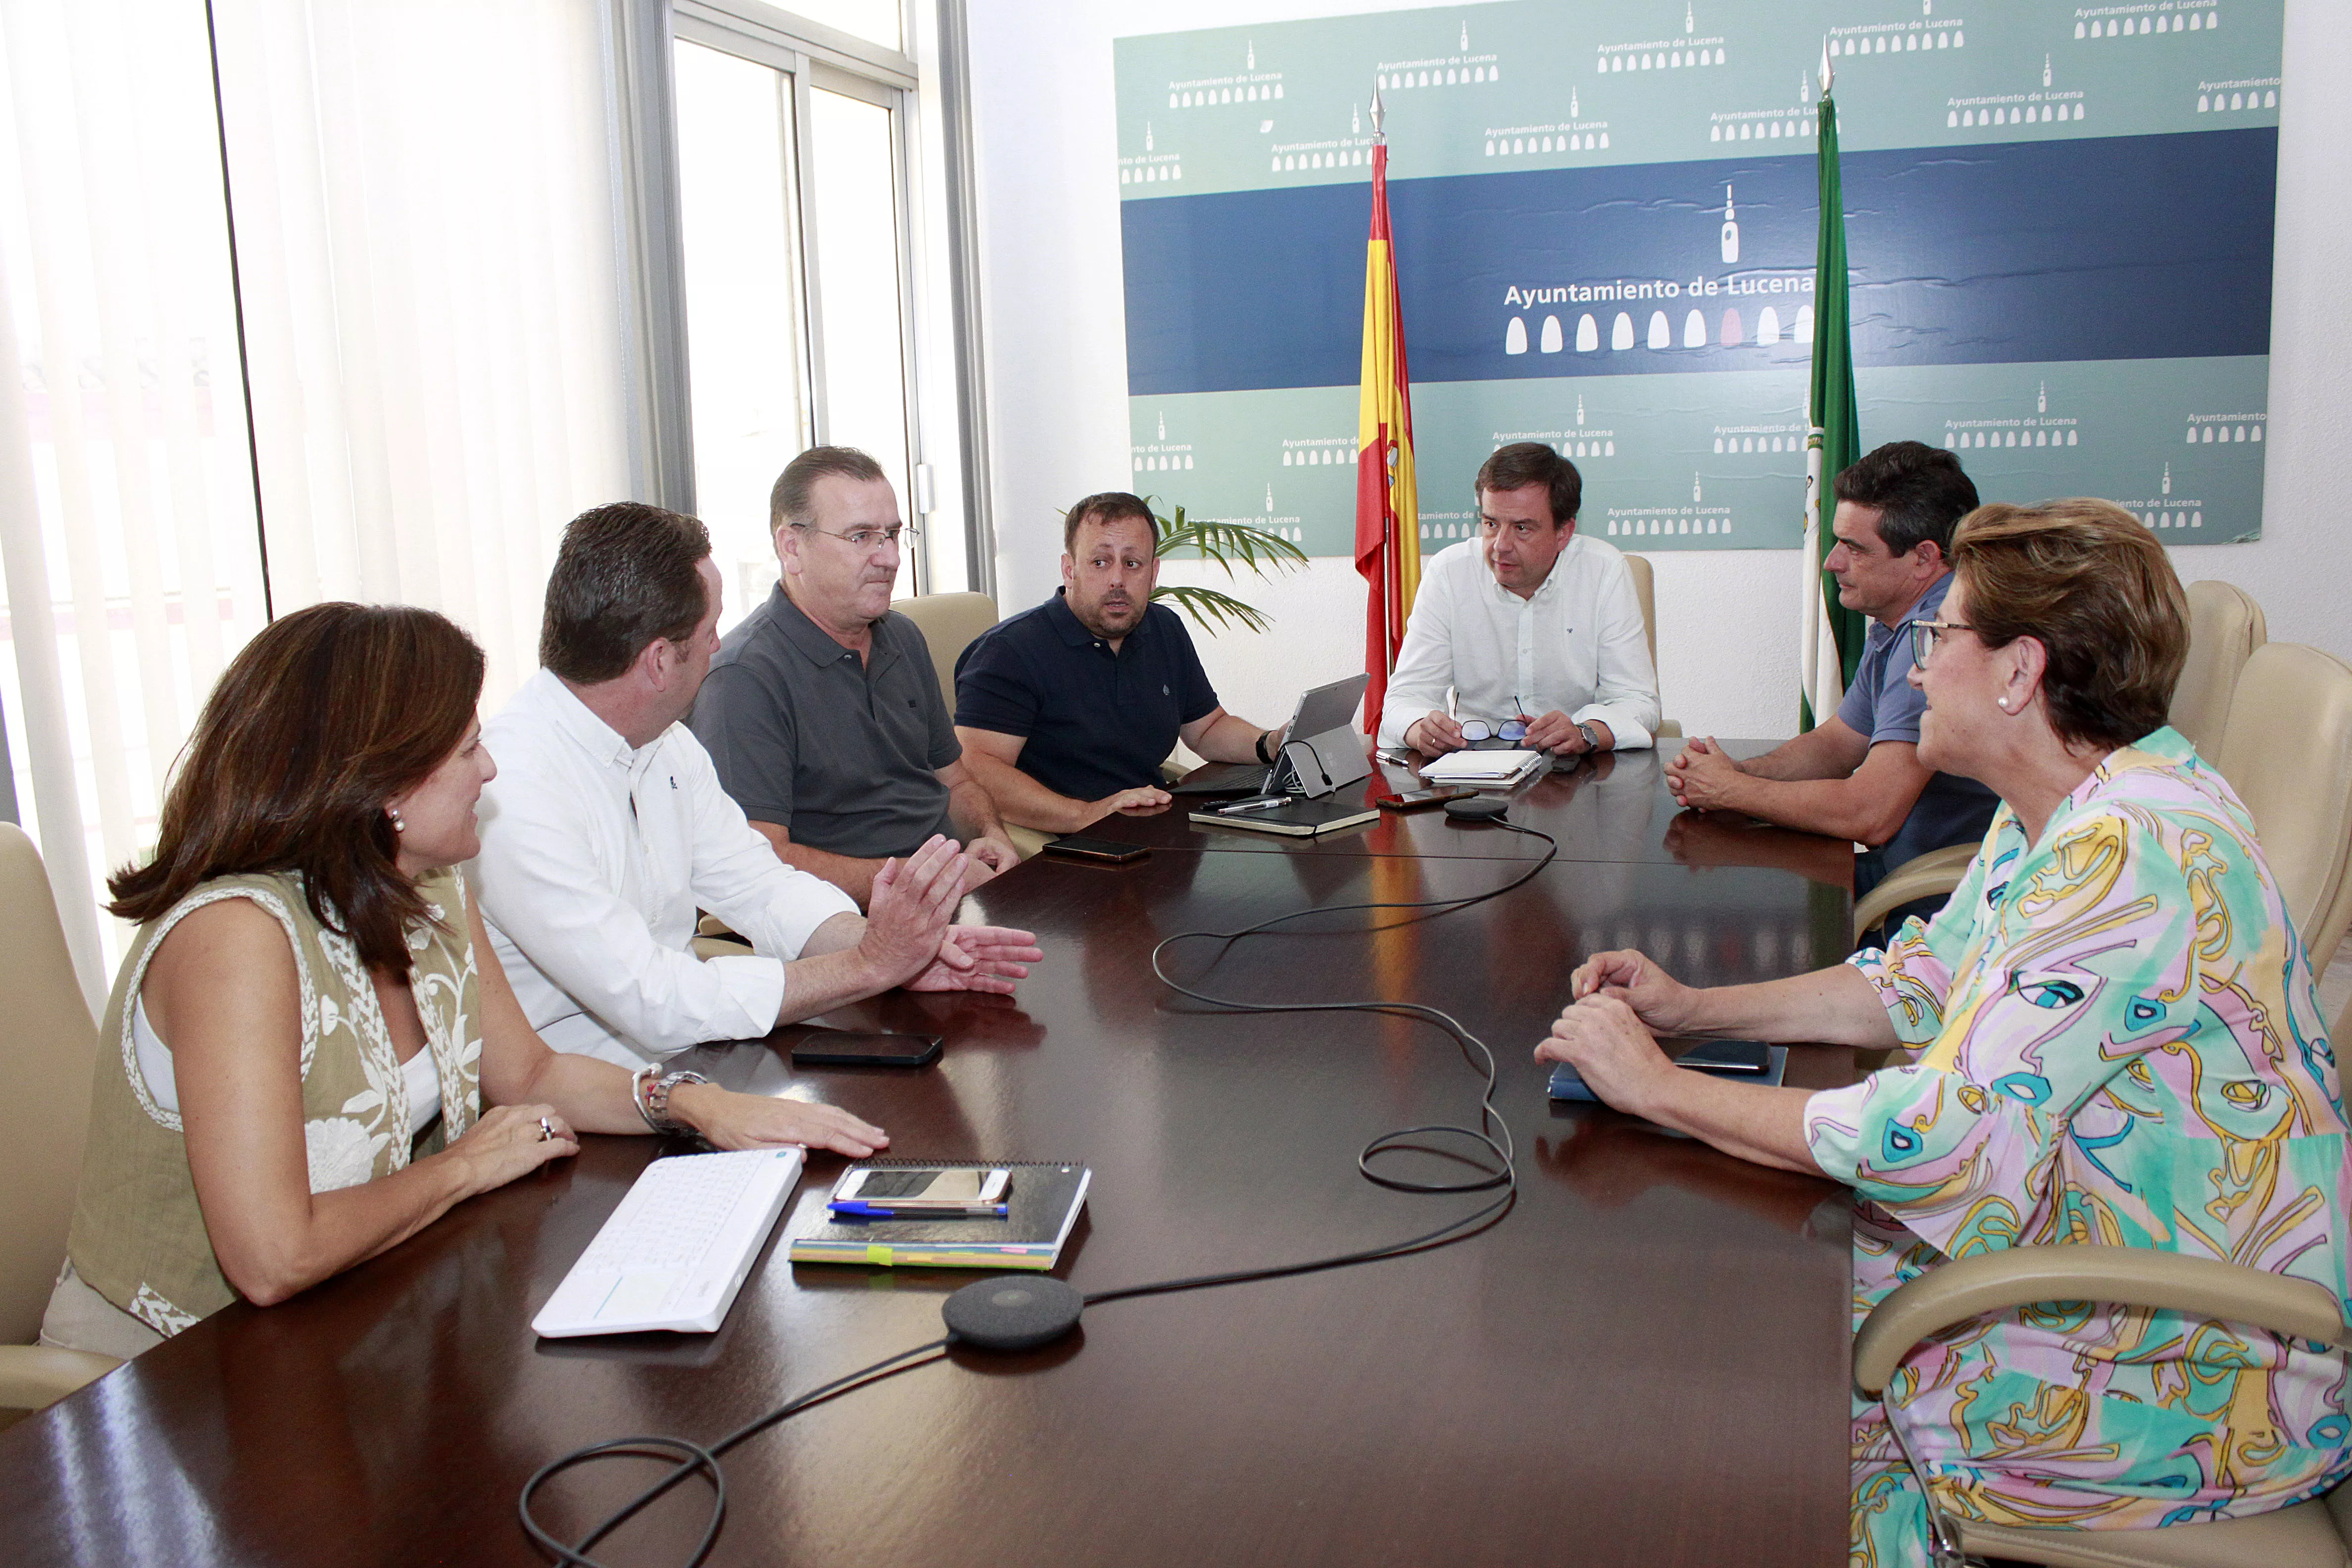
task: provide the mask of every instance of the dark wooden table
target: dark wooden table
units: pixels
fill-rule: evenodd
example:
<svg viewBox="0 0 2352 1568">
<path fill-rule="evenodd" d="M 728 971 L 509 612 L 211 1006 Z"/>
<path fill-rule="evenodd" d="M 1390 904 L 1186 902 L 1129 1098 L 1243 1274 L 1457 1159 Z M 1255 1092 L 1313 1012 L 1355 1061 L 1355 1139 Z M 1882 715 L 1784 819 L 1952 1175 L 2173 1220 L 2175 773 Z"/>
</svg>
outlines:
<svg viewBox="0 0 2352 1568">
<path fill-rule="evenodd" d="M 1848 1208 L 1832 1184 L 1751 1167 L 1601 1108 L 1551 1106 L 1530 1053 L 1585 952 L 1637 942 L 1698 983 L 1767 977 L 1836 958 L 1846 896 L 1787 867 L 1640 857 L 1558 861 L 1502 899 L 1367 935 L 1363 917 L 1318 917 L 1294 937 L 1181 946 L 1171 962 L 1207 988 L 1263 1000 L 1403 996 L 1451 1010 L 1493 1047 L 1522 1184 L 1517 1209 L 1487 1234 L 1438 1252 L 1318 1275 L 1095 1308 L 1076 1340 L 1026 1357 L 950 1356 L 812 1411 L 748 1443 L 728 1461 L 732 1507 L 712 1561 L 726 1563 L 1832 1563 L 1843 1553 L 1846 1489 Z M 710 1438 L 794 1394 L 941 1332 L 938 1303 L 966 1274 L 759 1265 L 718 1334 L 538 1342 L 526 1324 L 656 1147 L 651 1139 L 590 1138 L 579 1160 L 465 1205 L 407 1245 L 278 1308 L 231 1308 L 0 1438 L 0 1559 L 21 1563 L 533 1563 L 514 1501 L 532 1468 L 579 1444 L 643 1431 Z M 831 1021 L 944 1033 L 951 1043 L 936 1069 L 836 1069 L 790 1083 L 887 1124 L 900 1155 L 1083 1159 L 1097 1179 L 1060 1271 L 1082 1290 L 1309 1257 L 1414 1236 L 1485 1200 L 1397 1194 L 1361 1180 L 1353 1161 L 1373 1133 L 1417 1122 L 1474 1121 L 1479 1079 L 1450 1039 L 1427 1025 L 1355 1015 L 1224 1016 L 1171 996 L 1146 959 L 1160 938 L 1316 904 L 1452 896 L 1498 886 L 1530 867 L 1505 854 L 1342 855 L 1161 849 L 1125 868 L 1033 860 L 975 896 L 982 915 L 1038 931 L 1050 955 L 1018 999 L 890 995 Z M 659 1507 L 599 1551 L 613 1564 L 677 1563 L 703 1518 L 699 1496 Z M 774 1042 L 698 1050 L 697 1062 L 742 1088 L 787 1088 Z M 556 1487 L 546 1511 L 560 1523 L 585 1521 L 637 1473 L 625 1464 Z M 1792 1079 L 1842 1081 L 1848 1053 L 1798 1049 Z M 816 1204 L 841 1162 L 818 1157 L 796 1205 Z"/>
<path fill-rule="evenodd" d="M 1570 770 L 1542 774 L 1511 793 L 1512 819 L 1554 836 L 1566 859 L 1647 861 L 1703 867 L 1738 865 L 1786 869 L 1840 890 L 1851 890 L 1853 856 L 1850 845 L 1821 836 L 1775 827 L 1741 816 L 1685 812 L 1677 807 L 1664 783 L 1664 762 L 1682 742 L 1669 740 L 1666 750 L 1606 753 L 1580 761 Z M 1179 795 L 1172 805 L 1158 812 L 1113 816 L 1085 830 L 1088 836 L 1162 847 L 1348 856 L 1537 857 L 1543 846 L 1517 835 L 1465 831 L 1433 807 L 1402 815 L 1385 813 L 1374 824 L 1307 840 L 1233 827 L 1193 824 L 1188 813 L 1217 804 L 1213 798 Z M 1369 805 L 1377 796 L 1424 786 L 1411 767 L 1373 758 L 1373 775 L 1344 790 L 1344 797 Z M 1754 754 L 1773 742 L 1726 740 L 1724 747 L 1735 755 Z"/>
</svg>

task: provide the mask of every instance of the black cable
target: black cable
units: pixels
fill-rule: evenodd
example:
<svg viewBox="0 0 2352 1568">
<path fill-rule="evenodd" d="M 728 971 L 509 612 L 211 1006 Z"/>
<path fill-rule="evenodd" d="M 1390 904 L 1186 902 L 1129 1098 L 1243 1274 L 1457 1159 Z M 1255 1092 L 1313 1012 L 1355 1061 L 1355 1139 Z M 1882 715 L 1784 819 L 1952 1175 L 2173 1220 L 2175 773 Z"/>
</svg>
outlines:
<svg viewBox="0 0 2352 1568">
<path fill-rule="evenodd" d="M 519 1515 L 526 1535 L 567 1568 L 604 1568 L 586 1552 L 610 1532 L 692 1474 L 707 1473 L 713 1490 L 710 1521 L 683 1568 L 693 1568 L 706 1558 L 725 1519 L 726 1488 L 718 1459 L 743 1441 L 796 1414 L 853 1390 L 941 1358 L 951 1336 L 898 1352 L 826 1384 L 758 1417 L 707 1447 L 666 1436 L 641 1436 L 615 1439 L 575 1450 L 542 1466 L 525 1484 L 519 1498 Z M 535 1518 L 530 1504 L 537 1490 L 557 1474 L 593 1459 L 644 1454 L 649 1449 L 668 1449 L 686 1456 L 672 1470 L 607 1516 L 573 1547 L 553 1537 Z"/>
<path fill-rule="evenodd" d="M 1557 858 L 1558 841 L 1542 832 L 1499 820 L 1491 826 L 1544 839 L 1549 848 L 1526 872 L 1493 889 L 1456 898 L 1315 907 L 1276 916 L 1236 931 L 1177 932 L 1156 944 L 1150 958 L 1155 976 L 1179 994 L 1229 1011 L 1253 1013 L 1353 1011 L 1421 1018 L 1445 1030 L 1484 1077 L 1478 1128 L 1439 1122 L 1381 1133 L 1359 1151 L 1358 1169 L 1369 1180 L 1393 1190 L 1437 1194 L 1506 1189 L 1496 1201 L 1413 1238 L 1307 1261 L 1167 1279 L 1090 1293 L 1082 1298 L 1086 1307 L 1130 1299 L 1296 1276 L 1408 1256 L 1469 1239 L 1499 1224 L 1517 1204 L 1515 1142 L 1494 1101 L 1498 1070 L 1492 1051 L 1479 1037 L 1441 1009 L 1402 1002 L 1261 1003 L 1215 996 L 1170 980 L 1160 963 L 1166 948 L 1181 941 L 1213 938 L 1230 943 L 1307 915 L 1404 910 L 1433 911 L 1414 919 L 1428 919 L 1503 896 L 1529 882 Z M 752 1436 L 820 1403 L 944 1357 L 952 1335 L 884 1358 L 778 1406 L 706 1447 L 668 1436 L 641 1436 L 614 1439 L 572 1451 L 543 1466 L 526 1481 L 519 1499 L 519 1518 L 527 1535 L 565 1568 L 604 1568 L 588 1551 L 622 1524 L 694 1474 L 707 1477 L 712 1496 L 709 1521 L 682 1568 L 698 1568 L 725 1522 L 726 1487 L 719 1458 Z M 553 1537 L 532 1514 L 532 1497 L 553 1476 L 597 1458 L 658 1456 L 664 1452 L 680 1456 L 669 1472 L 608 1515 L 573 1546 Z M 1496 1167 L 1467 1161 L 1483 1173 L 1481 1179 L 1454 1183 L 1423 1183 L 1381 1175 L 1370 1167 L 1377 1156 L 1406 1147 L 1403 1141 L 1424 1133 L 1464 1136 L 1494 1154 Z M 1370 930 L 1392 930 L 1410 921 Z"/>
<path fill-rule="evenodd" d="M 235 330 L 255 513 L 256 533 L 265 621 L 274 621 L 274 599 L 270 576 L 262 479 L 259 473 L 252 377 L 242 291 L 241 267 L 235 216 L 217 35 L 213 0 L 205 0 L 205 21 L 215 114 Z"/>
</svg>

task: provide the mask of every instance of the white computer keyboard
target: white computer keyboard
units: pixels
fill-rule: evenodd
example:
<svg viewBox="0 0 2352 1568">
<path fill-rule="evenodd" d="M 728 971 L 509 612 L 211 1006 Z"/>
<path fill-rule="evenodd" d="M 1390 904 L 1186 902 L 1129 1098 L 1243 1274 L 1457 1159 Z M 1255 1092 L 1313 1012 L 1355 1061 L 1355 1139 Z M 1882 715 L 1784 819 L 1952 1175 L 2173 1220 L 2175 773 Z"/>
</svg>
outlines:
<svg viewBox="0 0 2352 1568">
<path fill-rule="evenodd" d="M 777 1221 L 803 1168 L 803 1152 L 794 1148 L 679 1156 L 656 1160 L 645 1170 L 531 1323 L 537 1334 L 552 1337 L 651 1331 L 712 1332 L 723 1320 L 758 1251 Z"/>
</svg>

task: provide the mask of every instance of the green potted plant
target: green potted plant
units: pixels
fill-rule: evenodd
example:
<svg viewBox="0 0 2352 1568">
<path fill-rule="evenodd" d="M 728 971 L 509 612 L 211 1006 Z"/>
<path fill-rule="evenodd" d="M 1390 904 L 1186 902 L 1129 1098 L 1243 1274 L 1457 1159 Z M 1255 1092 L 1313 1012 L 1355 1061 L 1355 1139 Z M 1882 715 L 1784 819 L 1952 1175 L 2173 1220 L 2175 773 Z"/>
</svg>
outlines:
<svg viewBox="0 0 2352 1568">
<path fill-rule="evenodd" d="M 1304 565 L 1308 558 L 1295 542 L 1267 531 L 1244 523 L 1218 521 L 1188 521 L 1181 505 L 1172 508 L 1172 516 L 1160 516 L 1156 554 L 1164 560 L 1175 551 L 1188 549 L 1223 567 L 1230 578 L 1240 564 L 1264 578 L 1273 570 Z M 1163 584 L 1153 590 L 1152 600 L 1166 600 L 1212 633 L 1234 623 L 1252 631 L 1265 631 L 1272 623 L 1263 612 L 1220 591 L 1201 586 Z M 1156 507 L 1157 498 L 1145 498 Z"/>
</svg>

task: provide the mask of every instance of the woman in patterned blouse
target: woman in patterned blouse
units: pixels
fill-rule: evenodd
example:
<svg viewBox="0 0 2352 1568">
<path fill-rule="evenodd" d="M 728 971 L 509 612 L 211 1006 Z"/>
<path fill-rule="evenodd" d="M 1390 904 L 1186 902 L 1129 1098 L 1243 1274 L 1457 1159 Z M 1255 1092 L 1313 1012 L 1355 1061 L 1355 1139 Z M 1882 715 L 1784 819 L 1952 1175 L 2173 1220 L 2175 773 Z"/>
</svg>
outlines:
<svg viewBox="0 0 2352 1568">
<path fill-rule="evenodd" d="M 1763 985 L 1686 988 L 1637 952 L 1598 953 L 1573 974 L 1572 1001 L 1536 1055 L 1573 1064 L 1604 1100 L 1756 1163 L 1832 1176 L 1854 1188 L 1855 1322 L 1899 1284 L 1952 1258 L 2019 1245 L 2143 1246 L 2289 1274 L 2347 1296 L 2347 1121 L 2307 957 L 2238 796 L 2164 720 L 2187 647 L 2186 598 L 2162 550 L 2129 513 L 2104 500 L 1984 507 L 1960 524 L 1943 618 L 1919 626 L 1913 677 L 1928 698 L 1919 745 L 1922 764 L 1982 780 L 2004 801 L 1966 879 L 1939 914 L 1834 968 Z M 2265 1512 L 2318 1494 L 2352 1469 L 2343 1353 L 2194 1316 L 2074 1302 L 1991 1315 L 1915 1351 L 1879 1401 L 1854 1405 L 1852 1562 L 1884 1565 L 1927 1561 L 1927 1510 L 2021 1527 L 2139 1528 Z M 1893 1065 L 1844 1089 L 1760 1089 L 1673 1069 L 1653 1032 L 1905 1049 Z M 1921 1469 L 1916 1476 L 1886 1425 L 1892 1414 Z"/>
</svg>

